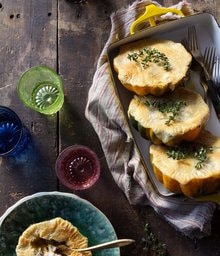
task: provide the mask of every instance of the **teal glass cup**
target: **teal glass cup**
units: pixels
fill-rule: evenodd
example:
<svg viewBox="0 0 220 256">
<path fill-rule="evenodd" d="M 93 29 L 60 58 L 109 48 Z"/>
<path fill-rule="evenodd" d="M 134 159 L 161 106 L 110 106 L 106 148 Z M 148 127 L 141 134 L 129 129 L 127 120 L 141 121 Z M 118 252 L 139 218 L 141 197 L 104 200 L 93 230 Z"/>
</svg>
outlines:
<svg viewBox="0 0 220 256">
<path fill-rule="evenodd" d="M 19 98 L 23 103 L 26 106 L 42 114 L 49 115 L 54 114 L 60 110 L 64 102 L 64 96 L 62 86 L 62 81 L 59 75 L 55 71 L 50 68 L 46 66 L 34 66 L 23 73 L 19 80 L 17 89 Z"/>
<path fill-rule="evenodd" d="M 28 147 L 30 143 L 30 134 L 26 127 L 23 125 L 20 119 L 14 111 L 9 108 L 4 106 L 0 106 L 0 157 L 16 157 L 21 155 Z"/>
</svg>

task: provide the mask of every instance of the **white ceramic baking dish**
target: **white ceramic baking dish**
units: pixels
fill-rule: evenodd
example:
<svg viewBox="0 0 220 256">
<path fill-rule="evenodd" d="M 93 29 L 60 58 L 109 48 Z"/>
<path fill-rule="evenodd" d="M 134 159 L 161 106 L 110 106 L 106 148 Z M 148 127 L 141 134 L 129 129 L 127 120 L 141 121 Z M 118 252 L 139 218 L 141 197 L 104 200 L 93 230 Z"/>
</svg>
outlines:
<svg viewBox="0 0 220 256">
<path fill-rule="evenodd" d="M 113 59 L 117 54 L 121 45 L 136 41 L 144 38 L 167 39 L 180 42 L 187 38 L 188 31 L 188 27 L 195 26 L 199 43 L 199 47 L 203 54 L 207 46 L 215 46 L 217 55 L 220 55 L 220 39 L 219 26 L 214 16 L 208 13 L 203 13 L 181 18 L 179 20 L 175 20 L 142 30 L 133 35 L 129 36 L 110 45 L 108 49 L 108 57 L 110 66 L 112 71 L 112 75 L 116 92 L 123 108 L 126 119 L 127 117 L 127 111 L 129 103 L 134 94 L 124 88 L 118 79 L 117 74 L 114 70 L 113 65 Z M 150 142 L 140 136 L 140 134 L 128 123 L 134 140 L 142 158 L 145 167 L 150 179 L 151 179 L 152 183 L 160 194 L 164 196 L 174 195 L 164 187 L 156 178 L 150 164 L 149 153 L 149 148 Z M 210 131 L 215 135 L 220 136 L 220 123 L 217 117 L 211 102 L 209 102 L 211 117 L 207 124 L 206 129 Z M 202 93 L 202 91 L 198 74 L 194 73 L 190 75 L 196 85 L 194 89 Z"/>
</svg>

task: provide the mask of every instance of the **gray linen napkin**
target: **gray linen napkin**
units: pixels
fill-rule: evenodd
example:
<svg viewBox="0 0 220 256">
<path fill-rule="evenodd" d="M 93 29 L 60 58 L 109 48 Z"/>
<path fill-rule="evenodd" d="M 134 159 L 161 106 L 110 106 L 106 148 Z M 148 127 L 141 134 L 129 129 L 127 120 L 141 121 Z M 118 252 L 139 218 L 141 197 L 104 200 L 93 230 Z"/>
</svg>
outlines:
<svg viewBox="0 0 220 256">
<path fill-rule="evenodd" d="M 191 238 L 201 238 L 211 234 L 211 221 L 217 204 L 210 202 L 199 202 L 183 197 L 164 197 L 157 194 L 152 185 L 141 162 L 141 158 L 135 146 L 126 120 L 124 116 L 122 108 L 115 92 L 107 59 L 107 48 L 112 42 L 116 41 L 118 37 L 121 39 L 129 35 L 129 27 L 135 19 L 144 13 L 146 5 L 152 3 L 159 5 L 157 2 L 152 2 L 144 0 L 134 2 L 133 4 L 111 15 L 111 22 L 112 26 L 109 38 L 106 43 L 98 61 L 97 69 L 94 75 L 93 82 L 88 95 L 88 100 L 85 112 L 86 118 L 90 121 L 99 137 L 109 168 L 115 181 L 125 194 L 132 205 L 150 205 L 160 215 L 178 231 Z M 185 15 L 192 14 L 190 5 L 187 2 L 183 1 L 173 7 L 183 10 Z M 169 14 L 162 18 L 167 19 L 179 18 Z"/>
</svg>

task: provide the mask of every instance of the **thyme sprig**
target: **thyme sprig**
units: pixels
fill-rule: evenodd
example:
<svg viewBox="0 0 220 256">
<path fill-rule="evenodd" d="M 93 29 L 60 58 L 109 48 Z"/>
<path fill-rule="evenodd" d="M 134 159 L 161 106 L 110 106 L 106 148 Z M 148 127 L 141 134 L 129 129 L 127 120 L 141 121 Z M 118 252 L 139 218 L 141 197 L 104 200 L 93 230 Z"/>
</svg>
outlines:
<svg viewBox="0 0 220 256">
<path fill-rule="evenodd" d="M 174 121 L 178 115 L 182 107 L 186 106 L 186 102 L 184 101 L 170 101 L 160 100 L 156 100 L 152 102 L 148 101 L 145 102 L 145 103 L 148 107 L 152 107 L 158 109 L 161 113 L 165 114 L 169 114 L 168 116 L 168 120 L 165 121 L 166 126 L 167 125 L 170 125 L 172 121 Z"/>
<path fill-rule="evenodd" d="M 146 254 L 146 255 L 159 256 L 168 256 L 167 249 L 166 250 L 166 245 L 158 241 L 158 240 L 155 235 L 152 231 L 149 224 L 147 223 L 144 228 L 146 235 L 146 237 L 142 239 L 143 249 Z"/>
<path fill-rule="evenodd" d="M 200 169 L 205 165 L 203 164 L 207 161 L 208 157 L 207 159 L 207 154 L 213 152 L 213 148 L 211 147 L 205 148 L 207 147 L 202 146 L 199 148 L 200 149 L 194 152 L 194 156 L 198 161 L 195 167 L 197 168 L 195 169 Z"/>
<path fill-rule="evenodd" d="M 176 160 L 184 159 L 188 157 L 192 157 L 196 159 L 197 161 L 196 165 L 195 166 L 196 169 L 201 169 L 204 165 L 205 163 L 208 159 L 207 154 L 213 152 L 213 148 L 210 146 L 211 147 L 206 147 L 203 145 L 193 144 L 193 145 L 185 143 L 177 147 L 170 147 L 167 152 L 168 157 L 172 158 Z"/>
<path fill-rule="evenodd" d="M 143 69 L 147 68 L 148 67 L 150 62 L 156 63 L 159 65 L 163 66 L 163 67 L 166 71 L 170 70 L 170 64 L 169 60 L 165 54 L 161 52 L 154 48 L 144 48 L 136 52 L 134 52 L 130 54 L 128 54 L 128 58 L 130 61 L 134 61 L 137 62 L 139 58 L 140 60 L 140 62 Z"/>
</svg>

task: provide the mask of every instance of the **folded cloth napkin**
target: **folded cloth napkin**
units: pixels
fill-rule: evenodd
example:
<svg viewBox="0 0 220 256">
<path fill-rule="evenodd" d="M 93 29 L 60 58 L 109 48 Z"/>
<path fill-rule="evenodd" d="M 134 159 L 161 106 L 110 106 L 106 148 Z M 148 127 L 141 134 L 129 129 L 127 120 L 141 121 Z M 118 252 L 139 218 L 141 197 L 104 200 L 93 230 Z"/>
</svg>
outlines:
<svg viewBox="0 0 220 256">
<path fill-rule="evenodd" d="M 94 75 L 93 82 L 88 95 L 88 100 L 85 112 L 86 118 L 90 121 L 99 137 L 109 168 L 115 181 L 125 194 L 132 205 L 150 205 L 160 215 L 168 221 L 174 228 L 190 238 L 201 238 L 211 234 L 211 221 L 217 204 L 210 202 L 199 202 L 189 199 L 177 197 L 164 197 L 158 194 L 153 187 L 146 173 L 144 166 L 142 165 L 141 158 L 136 148 L 121 106 L 118 98 L 114 91 L 114 87 L 107 58 L 107 49 L 110 44 L 119 38 L 121 39 L 129 35 L 129 30 L 130 26 L 135 19 L 144 13 L 146 5 L 153 3 L 158 6 L 160 6 L 157 2 L 153 2 L 146 0 L 133 2 L 135 3 L 111 15 L 111 22 L 112 26 L 109 38 L 106 43 L 97 64 L 97 69 Z M 191 7 L 187 2 L 183 1 L 173 7 L 182 10 L 185 15 L 192 14 Z M 160 19 L 170 19 L 177 18 L 170 13 Z"/>
</svg>

